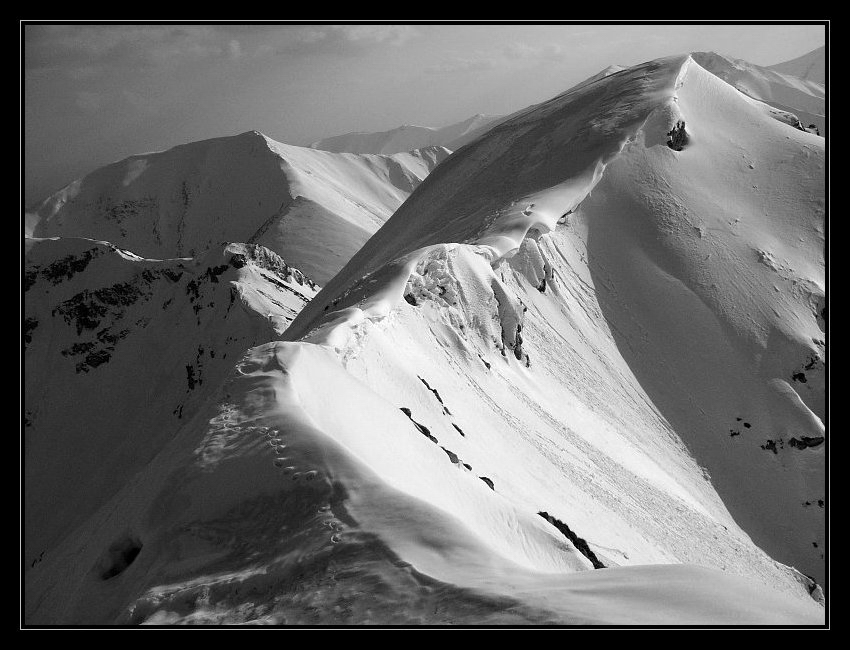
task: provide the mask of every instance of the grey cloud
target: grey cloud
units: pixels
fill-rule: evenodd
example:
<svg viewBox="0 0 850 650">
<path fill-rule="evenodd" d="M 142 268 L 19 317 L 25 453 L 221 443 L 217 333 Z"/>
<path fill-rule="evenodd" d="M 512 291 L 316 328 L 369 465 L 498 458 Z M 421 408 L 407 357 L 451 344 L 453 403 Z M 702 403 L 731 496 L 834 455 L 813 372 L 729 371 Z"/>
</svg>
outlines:
<svg viewBox="0 0 850 650">
<path fill-rule="evenodd" d="M 264 44 L 259 47 L 258 52 L 263 53 L 271 51 L 275 53 L 292 55 L 321 53 L 336 54 L 354 54 L 385 46 L 399 47 L 418 35 L 418 31 L 411 25 L 300 25 L 282 29 L 274 45 Z"/>
<path fill-rule="evenodd" d="M 25 66 L 28 71 L 63 70 L 74 78 L 92 77 L 106 70 L 132 68 L 137 69 L 217 58 L 231 60 L 262 57 L 272 54 L 294 55 L 323 53 L 334 54 L 354 54 L 380 47 L 400 47 L 419 34 L 413 26 L 380 24 L 372 25 L 201 25 L 151 25 L 137 26 L 81 25 L 28 25 L 25 32 Z"/>
<path fill-rule="evenodd" d="M 502 53 L 507 59 L 519 59 L 545 61 L 560 60 L 564 58 L 565 53 L 559 44 L 551 43 L 538 46 L 530 45 L 525 43 L 517 42 L 503 46 Z"/>
<path fill-rule="evenodd" d="M 225 35 L 212 26 L 157 26 L 37 25 L 28 27 L 25 33 L 25 64 L 28 70 L 48 67 L 95 70 L 100 65 L 118 66 L 125 65 L 145 66 L 156 65 L 179 58 L 194 59 L 225 55 L 231 52 Z"/>
<path fill-rule="evenodd" d="M 470 58 L 459 57 L 451 59 L 426 67 L 424 71 L 430 74 L 451 73 L 473 71 L 482 71 L 496 68 L 495 62 L 490 57 Z"/>
<path fill-rule="evenodd" d="M 451 73 L 480 70 L 486 70 L 509 66 L 520 62 L 524 62 L 537 65 L 561 61 L 566 58 L 566 53 L 558 44 L 552 43 L 537 46 L 519 42 L 514 42 L 503 46 L 498 50 L 488 53 L 478 53 L 471 57 L 462 57 L 450 58 L 436 64 L 426 67 L 424 71 L 431 74 Z"/>
</svg>

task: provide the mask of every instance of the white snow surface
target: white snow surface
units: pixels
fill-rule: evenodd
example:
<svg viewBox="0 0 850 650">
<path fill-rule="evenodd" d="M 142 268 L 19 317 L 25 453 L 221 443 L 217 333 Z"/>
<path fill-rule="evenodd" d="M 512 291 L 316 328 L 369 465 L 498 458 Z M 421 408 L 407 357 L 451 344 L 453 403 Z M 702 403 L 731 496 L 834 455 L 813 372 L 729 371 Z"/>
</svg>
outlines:
<svg viewBox="0 0 850 650">
<path fill-rule="evenodd" d="M 355 132 L 326 138 L 310 144 L 311 148 L 334 152 L 346 152 L 366 154 L 391 154 L 429 147 L 441 146 L 454 151 L 481 135 L 505 118 L 500 116 L 477 114 L 466 120 L 440 128 L 412 125 L 405 125 L 383 132 Z"/>
<path fill-rule="evenodd" d="M 824 139 L 775 120 L 768 107 L 707 72 L 688 55 L 654 61 L 596 79 L 509 118 L 444 161 L 290 324 L 271 319 L 267 342 L 248 349 L 222 381 L 206 379 L 179 424 L 162 429 L 154 419 L 126 417 L 122 409 L 144 410 L 158 398 L 105 394 L 93 409 L 105 424 L 95 437 L 83 430 L 91 412 L 64 415 L 63 437 L 27 435 L 27 528 L 25 618 L 32 623 L 118 623 L 816 624 L 823 623 L 823 585 L 824 411 Z M 102 243 L 110 251 L 87 265 L 111 263 L 131 274 L 142 268 L 227 269 L 210 291 L 262 289 L 267 279 L 239 275 L 226 260 L 145 260 Z M 69 328 L 52 306 L 65 303 L 76 287 L 51 289 L 53 272 L 37 276 L 29 292 L 42 310 L 31 339 L 74 341 L 73 332 L 46 336 L 40 327 Z M 164 320 L 160 342 L 196 335 L 189 326 Z M 228 332 L 221 298 L 211 298 L 210 331 Z M 169 398 L 181 393 L 141 374 L 139 388 Z M 667 147 L 669 134 L 684 121 L 689 138 L 680 152 Z M 31 243 L 30 261 L 46 246 L 91 246 L 59 240 Z M 144 371 L 144 345 L 125 362 Z M 116 464 L 121 478 L 97 475 L 103 464 Z M 241 308 L 250 323 L 270 306 Z M 199 318 L 183 299 L 186 321 Z M 36 265 L 65 256 L 61 248 Z M 30 383 L 49 382 L 47 368 Z"/>
<path fill-rule="evenodd" d="M 72 183 L 31 209 L 39 217 L 31 232 L 36 237 L 84 237 L 112 242 L 147 257 L 190 257 L 222 242 L 239 241 L 263 244 L 321 284 L 331 278 L 450 151 L 438 146 L 389 156 L 336 154 L 279 143 L 254 130 L 235 136 L 206 140 L 178 146 L 163 152 L 133 156 L 97 170 Z"/>
<path fill-rule="evenodd" d="M 711 52 L 701 52 L 692 54 L 694 61 L 750 97 L 760 100 L 780 110 L 776 115 L 777 119 L 788 121 L 789 117 L 782 113 L 791 113 L 792 125 L 798 118 L 804 127 L 814 123 L 822 136 L 826 134 L 826 97 L 824 77 L 825 59 L 824 47 L 789 62 L 768 67 L 764 67 Z"/>
<path fill-rule="evenodd" d="M 539 426 L 551 439 L 570 431 L 615 461 L 609 480 L 625 471 L 687 504 L 677 522 L 676 551 L 661 540 L 671 529 L 643 534 L 644 549 L 625 548 L 616 563 L 659 561 L 659 555 L 759 577 L 777 586 L 789 584 L 767 555 L 720 548 L 749 536 L 773 556 L 823 581 L 823 444 L 800 449 L 789 440 L 823 440 L 824 278 L 823 139 L 774 120 L 766 106 L 741 94 L 687 57 L 651 62 L 572 91 L 502 124 L 442 164 L 292 324 L 285 337 L 334 347 L 357 375 L 386 392 L 370 357 L 388 358 L 386 336 L 409 355 L 412 347 L 429 345 L 427 330 L 455 354 L 462 349 L 472 364 L 501 347 L 516 344 L 516 316 L 505 326 L 506 301 L 524 307 L 523 353 L 530 356 L 530 369 L 512 368 L 511 401 L 499 394 L 488 408 L 499 413 L 506 434 L 525 429 L 533 441 L 544 434 L 529 423 L 533 404 L 554 423 Z M 574 479 L 553 491 L 587 540 L 601 540 L 617 529 L 585 481 Z M 657 510 L 664 498 L 641 488 L 641 507 L 618 513 L 631 529 L 645 527 L 644 511 Z M 678 121 L 686 121 L 690 142 L 681 153 L 666 147 L 667 133 Z M 409 318 L 423 321 L 418 337 L 385 322 Z M 705 517 L 719 528 L 715 550 L 704 549 Z M 467 394 L 469 378 L 440 392 Z M 582 423 L 577 413 L 592 413 L 605 423 Z M 448 383 L 451 372 L 440 365 L 430 372 Z M 424 306 L 418 309 L 400 300 L 407 293 Z M 494 397 L 498 390 L 486 383 L 480 394 Z M 502 482 L 516 473 L 504 467 Z M 548 278 L 547 294 L 536 290 Z M 803 371 L 807 383 L 793 378 Z"/>
</svg>

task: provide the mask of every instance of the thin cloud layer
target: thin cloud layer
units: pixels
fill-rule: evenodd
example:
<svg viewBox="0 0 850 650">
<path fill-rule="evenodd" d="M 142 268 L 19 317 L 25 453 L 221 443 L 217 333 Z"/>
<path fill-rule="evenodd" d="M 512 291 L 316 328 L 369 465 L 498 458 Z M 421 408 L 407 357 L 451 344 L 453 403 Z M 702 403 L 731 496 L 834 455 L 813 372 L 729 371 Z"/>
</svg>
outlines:
<svg viewBox="0 0 850 650">
<path fill-rule="evenodd" d="M 542 45 L 533 45 L 523 42 L 512 42 L 492 51 L 475 53 L 471 56 L 464 56 L 448 58 L 441 62 L 425 67 L 424 72 L 431 74 L 443 74 L 473 71 L 493 70 L 499 68 L 505 68 L 519 64 L 535 66 L 562 62 L 566 60 L 566 53 L 561 46 L 555 43 L 549 43 Z"/>
<path fill-rule="evenodd" d="M 505 46 L 501 52 L 506 58 L 512 59 L 536 60 L 541 62 L 552 61 L 562 61 L 565 57 L 565 53 L 560 45 L 553 43 L 546 44 L 541 46 L 535 46 L 520 42 L 515 42 Z"/>
<path fill-rule="evenodd" d="M 496 62 L 490 56 L 481 56 L 479 57 L 457 57 L 426 67 L 425 72 L 432 74 L 487 70 L 496 69 Z"/>
<path fill-rule="evenodd" d="M 62 68 L 77 71 L 81 70 L 96 71 L 99 66 L 117 67 L 124 65 L 145 66 L 158 65 L 177 59 L 198 59 L 229 54 L 228 39 L 218 28 L 206 26 L 112 26 L 80 25 L 38 25 L 27 27 L 25 35 L 25 66 L 28 71 Z"/>
<path fill-rule="evenodd" d="M 237 60 L 246 57 L 261 57 L 272 54 L 301 55 L 322 53 L 335 54 L 353 54 L 380 46 L 400 47 L 417 35 L 417 29 L 408 25 L 291 25 L 285 26 L 171 25 L 127 26 L 95 25 L 36 25 L 25 27 L 25 67 L 28 72 L 63 69 L 74 78 L 91 77 L 106 68 L 147 67 L 217 58 Z"/>
<path fill-rule="evenodd" d="M 309 25 L 281 29 L 272 42 L 264 43 L 258 47 L 257 54 L 262 55 L 268 53 L 297 55 L 322 53 L 335 54 L 355 54 L 359 51 L 369 50 L 377 46 L 401 46 L 417 35 L 416 29 L 408 25 Z"/>
</svg>

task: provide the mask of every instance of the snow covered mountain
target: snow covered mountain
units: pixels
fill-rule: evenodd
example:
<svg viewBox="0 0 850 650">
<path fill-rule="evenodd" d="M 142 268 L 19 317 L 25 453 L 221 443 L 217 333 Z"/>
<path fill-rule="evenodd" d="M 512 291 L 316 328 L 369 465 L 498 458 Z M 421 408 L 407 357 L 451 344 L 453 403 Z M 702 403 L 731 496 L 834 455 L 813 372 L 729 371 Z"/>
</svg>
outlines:
<svg viewBox="0 0 850 650">
<path fill-rule="evenodd" d="M 371 353 L 386 362 L 392 340 L 404 350 L 432 345 L 427 332 L 458 356 L 492 362 L 493 347 L 507 349 L 511 394 L 468 415 L 473 421 L 488 418 L 488 445 L 499 420 L 505 435 L 521 426 L 531 439 L 564 437 L 611 450 L 627 470 L 652 482 L 643 462 L 657 464 L 679 487 L 667 493 L 696 498 L 694 529 L 677 529 L 678 540 L 703 536 L 701 516 L 722 524 L 717 543 L 740 539 L 730 516 L 768 553 L 823 581 L 824 217 L 823 139 L 773 120 L 765 105 L 742 95 L 687 57 L 641 65 L 561 96 L 503 124 L 444 163 L 297 318 L 285 337 L 332 345 L 344 359 L 357 354 L 347 368 L 374 387 L 378 381 Z M 604 520 L 617 517 L 638 530 L 646 524 L 636 520 L 662 499 L 646 492 L 647 503 L 627 514 L 602 504 L 584 482 L 559 477 L 560 466 L 545 484 L 560 484 L 571 505 L 563 519 L 599 543 L 619 525 Z M 423 378 L 441 377 L 442 392 L 464 392 L 470 378 L 437 363 Z M 687 469 L 675 446 L 658 445 L 673 431 L 711 477 L 722 503 L 695 467 Z M 713 561 L 700 548 L 701 562 L 745 573 L 760 572 L 753 557 L 741 565 L 730 559 L 740 552 L 723 552 Z M 620 549 L 633 563 L 650 548 L 669 555 L 664 532 L 641 532 L 646 548 Z M 538 430 L 507 415 L 536 409 L 543 421 Z M 514 492 L 522 489 L 506 464 L 501 477 Z M 468 459 L 474 458 L 464 439 L 454 451 Z M 481 379 L 482 394 L 497 395 L 498 387 Z M 617 481 L 622 468 L 613 468 L 608 480 Z M 403 294 L 409 304 L 395 307 Z"/>
<path fill-rule="evenodd" d="M 573 91 L 616 73 L 626 69 L 626 68 L 620 65 L 614 64 L 607 67 L 598 73 L 595 74 L 569 89 L 569 91 Z"/>
<path fill-rule="evenodd" d="M 441 128 L 428 127 L 412 125 L 404 125 L 388 131 L 371 133 L 367 132 L 357 132 L 326 138 L 310 144 L 311 148 L 334 152 L 347 152 L 365 154 L 391 154 L 434 146 L 442 146 L 453 152 L 474 139 L 505 118 L 501 116 L 477 114 L 463 121 Z"/>
<path fill-rule="evenodd" d="M 264 244 L 320 284 L 331 278 L 449 152 L 439 146 L 390 156 L 335 154 L 282 144 L 253 131 L 236 136 L 212 139 L 178 146 L 163 152 L 134 156 L 100 169 L 72 183 L 30 210 L 34 214 L 32 232 L 34 237 L 83 237 L 108 241 L 146 257 L 189 257 L 221 242 L 237 241 Z"/>
<path fill-rule="evenodd" d="M 228 246 L 192 260 L 146 260 L 99 241 L 33 241 L 27 274 L 27 393 L 49 389 L 62 400 L 55 405 L 34 396 L 27 441 L 26 619 L 31 622 L 166 623 L 822 623 L 824 571 L 825 444 L 824 139 L 776 120 L 771 110 L 684 56 L 661 59 L 599 78 L 512 116 L 440 164 L 382 227 L 283 329 L 313 287 L 262 247 Z M 105 371 L 123 384 L 98 395 L 81 383 Z"/>
<path fill-rule="evenodd" d="M 782 74 L 790 75 L 801 79 L 823 85 L 826 81 L 825 68 L 825 61 L 826 55 L 825 46 L 823 46 L 792 60 L 782 63 L 770 66 L 768 68 Z"/>
<path fill-rule="evenodd" d="M 792 61 L 764 68 L 745 61 L 709 52 L 694 53 L 692 58 L 703 67 L 750 97 L 760 100 L 780 110 L 794 114 L 793 124 L 798 118 L 804 128 L 813 123 L 822 135 L 826 135 L 824 70 L 825 64 L 825 49 L 821 48 Z"/>
</svg>

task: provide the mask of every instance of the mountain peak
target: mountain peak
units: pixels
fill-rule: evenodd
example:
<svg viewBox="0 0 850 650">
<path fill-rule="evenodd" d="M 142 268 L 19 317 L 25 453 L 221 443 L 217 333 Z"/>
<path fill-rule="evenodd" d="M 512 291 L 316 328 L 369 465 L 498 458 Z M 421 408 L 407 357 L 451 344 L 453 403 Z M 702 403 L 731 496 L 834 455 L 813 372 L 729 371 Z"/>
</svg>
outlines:
<svg viewBox="0 0 850 650">
<path fill-rule="evenodd" d="M 652 352 L 627 352 L 628 358 L 654 364 L 662 357 L 672 370 L 639 372 L 681 437 L 713 475 L 721 493 L 733 493 L 746 483 L 746 501 L 728 501 L 732 514 L 760 543 L 783 560 L 821 578 L 822 563 L 802 524 L 790 540 L 782 523 L 789 511 L 822 531 L 822 519 L 799 506 L 806 491 L 821 489 L 822 465 L 796 496 L 783 491 L 788 482 L 802 480 L 792 467 L 762 466 L 758 459 L 781 443 L 742 446 L 751 462 L 730 470 L 726 447 L 738 441 L 733 419 L 724 443 L 705 443 L 724 421 L 711 415 L 738 399 L 733 391 L 721 399 L 711 391 L 728 377 L 728 363 L 753 400 L 735 408 L 759 413 L 759 426 L 776 427 L 801 426 L 815 445 L 823 442 L 822 388 L 810 390 L 784 369 L 776 381 L 753 374 L 752 367 L 788 368 L 821 358 L 818 306 L 823 299 L 821 267 L 809 261 L 822 259 L 822 210 L 816 207 L 823 193 L 823 140 L 775 120 L 763 103 L 751 100 L 684 54 L 646 63 L 573 90 L 509 118 L 443 162 L 292 323 L 284 339 L 335 350 L 344 360 L 356 354 L 371 383 L 373 368 L 363 358 L 373 349 L 377 359 L 390 354 L 379 340 L 363 341 L 363 321 L 384 322 L 389 313 L 399 314 L 391 323 L 427 321 L 422 332 L 440 332 L 441 345 L 457 346 L 458 354 L 511 366 L 524 376 L 539 364 L 550 379 L 550 360 L 575 353 L 553 351 L 558 335 L 578 326 L 575 319 L 551 325 L 548 300 L 567 300 L 585 315 L 597 309 L 626 324 L 640 311 L 642 334 L 653 338 Z M 703 364 L 698 374 L 688 365 L 690 338 L 672 324 L 693 308 L 695 327 L 714 350 L 725 350 L 722 362 Z M 784 259 L 808 293 L 789 303 L 776 297 L 778 258 Z M 570 299 L 577 284 L 610 282 L 612 294 L 591 310 Z M 691 403 L 674 406 L 667 393 L 670 372 L 690 387 L 682 394 L 701 395 L 703 414 L 695 415 Z M 708 484 L 698 472 L 686 480 L 688 493 L 711 512 L 716 502 L 701 491 Z M 776 327 L 795 332 L 793 349 L 763 337 Z M 801 246 L 758 256 L 752 251 L 774 248 L 778 232 Z M 766 556 L 750 556 L 764 577 L 777 566 Z M 796 583 L 781 571 L 768 579 L 775 585 Z M 797 161 L 778 174 L 774 160 Z M 381 341 L 390 340 L 392 325 L 381 325 Z M 682 133 L 684 146 L 672 146 L 671 133 Z M 663 307 L 675 285 L 675 307 Z M 631 335 L 612 334 L 622 348 Z M 791 204 L 781 187 L 796 187 Z M 446 381 L 449 372 L 440 365 L 435 375 Z M 724 187 L 724 204 L 716 202 L 717 187 Z M 581 391 L 568 381 L 559 391 Z M 808 214 L 812 221 L 795 222 L 796 214 Z M 699 526 L 682 535 L 700 538 Z M 654 296 L 645 304 L 638 304 L 637 295 Z M 499 403 L 510 413 L 522 408 Z M 664 467 L 677 465 L 671 453 Z M 745 562 L 735 570 L 753 571 Z M 731 306 L 752 305 L 745 312 Z"/>
<path fill-rule="evenodd" d="M 247 131 L 240 134 L 236 137 L 243 138 L 260 138 L 266 140 L 271 139 L 263 133 L 257 130 L 254 129 Z"/>
<path fill-rule="evenodd" d="M 131 157 L 95 171 L 70 184 L 35 207 L 28 221 L 35 236 L 81 236 L 118 243 L 145 257 L 160 258 L 190 256 L 220 241 L 250 241 L 271 247 L 320 283 L 328 280 L 409 195 L 446 154 L 440 150 L 416 152 L 409 155 L 342 155 L 279 143 L 254 129 L 237 135 L 184 144 L 163 152 Z"/>
</svg>

